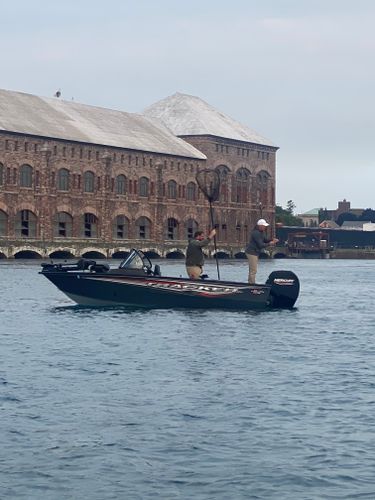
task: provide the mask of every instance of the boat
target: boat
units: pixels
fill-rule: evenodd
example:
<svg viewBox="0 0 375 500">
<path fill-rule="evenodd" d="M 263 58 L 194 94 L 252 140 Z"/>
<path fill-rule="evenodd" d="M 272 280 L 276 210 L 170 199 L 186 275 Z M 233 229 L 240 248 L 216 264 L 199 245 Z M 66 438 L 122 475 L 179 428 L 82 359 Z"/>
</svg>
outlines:
<svg viewBox="0 0 375 500">
<path fill-rule="evenodd" d="M 272 271 L 265 284 L 257 284 L 251 285 L 247 283 L 207 279 L 202 278 L 193 280 L 181 277 L 162 276 L 159 264 L 153 265 L 148 257 L 139 249 L 133 249 L 117 268 L 112 268 L 106 263 L 101 263 L 88 259 L 81 259 L 74 263 L 43 263 L 40 273 L 48 279 L 61 291 L 80 306 L 101 307 L 131 307 L 151 309 L 158 308 L 256 310 L 279 309 L 292 309 L 298 297 L 300 286 L 298 277 L 292 271 Z"/>
</svg>

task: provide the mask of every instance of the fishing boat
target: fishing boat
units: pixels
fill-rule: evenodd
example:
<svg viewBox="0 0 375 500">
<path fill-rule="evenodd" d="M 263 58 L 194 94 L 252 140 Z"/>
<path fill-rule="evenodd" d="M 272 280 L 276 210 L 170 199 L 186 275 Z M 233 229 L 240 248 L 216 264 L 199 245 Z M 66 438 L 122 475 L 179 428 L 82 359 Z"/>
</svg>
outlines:
<svg viewBox="0 0 375 500">
<path fill-rule="evenodd" d="M 117 268 L 112 268 L 106 263 L 99 263 L 93 260 L 81 259 L 74 264 L 60 263 L 43 263 L 41 273 L 61 291 L 80 306 L 101 307 L 132 307 L 152 309 L 157 308 L 216 309 L 245 310 L 289 309 L 293 308 L 298 297 L 300 288 L 298 278 L 292 271 L 275 271 L 270 274 L 265 284 L 257 284 L 251 285 L 247 283 L 206 279 L 187 279 L 179 277 L 162 276 L 159 264 L 153 265 L 148 257 L 141 250 L 133 249 L 127 257 Z"/>
</svg>

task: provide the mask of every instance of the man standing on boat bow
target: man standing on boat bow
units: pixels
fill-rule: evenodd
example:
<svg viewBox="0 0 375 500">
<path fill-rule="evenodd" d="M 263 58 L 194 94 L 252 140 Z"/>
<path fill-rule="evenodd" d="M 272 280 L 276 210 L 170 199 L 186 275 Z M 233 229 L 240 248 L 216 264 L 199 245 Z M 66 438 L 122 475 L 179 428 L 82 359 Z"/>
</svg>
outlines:
<svg viewBox="0 0 375 500">
<path fill-rule="evenodd" d="M 255 284 L 255 280 L 258 266 L 258 262 L 259 256 L 264 249 L 268 246 L 272 246 L 276 244 L 279 240 L 275 238 L 273 239 L 267 238 L 265 233 L 266 229 L 269 225 L 265 219 L 259 219 L 255 227 L 251 233 L 249 242 L 245 250 L 249 265 L 249 271 L 248 280 L 249 284 Z"/>
<path fill-rule="evenodd" d="M 207 238 L 205 238 L 203 231 L 196 231 L 194 234 L 194 238 L 190 240 L 187 248 L 186 257 L 186 267 L 187 273 L 190 279 L 198 279 L 201 275 L 203 270 L 204 258 L 202 248 L 208 245 L 213 238 L 216 234 L 216 230 L 212 229 L 209 234 Z"/>
</svg>

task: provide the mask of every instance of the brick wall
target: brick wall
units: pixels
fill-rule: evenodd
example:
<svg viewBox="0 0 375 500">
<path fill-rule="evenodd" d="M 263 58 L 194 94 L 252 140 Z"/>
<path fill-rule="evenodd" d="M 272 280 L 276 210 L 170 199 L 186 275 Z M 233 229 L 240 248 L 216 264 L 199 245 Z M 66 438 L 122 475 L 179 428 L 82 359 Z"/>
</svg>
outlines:
<svg viewBox="0 0 375 500">
<path fill-rule="evenodd" d="M 218 225 L 220 244 L 246 243 L 249 231 L 261 214 L 272 221 L 274 212 L 275 164 L 276 149 L 208 137 L 191 137 L 185 139 L 206 154 L 208 161 L 137 151 L 13 134 L 2 132 L 0 138 L 0 238 L 10 239 L 35 237 L 47 241 L 65 239 L 58 232 L 56 213 L 66 213 L 72 218 L 71 239 L 84 237 L 84 214 L 91 214 L 97 218 L 96 229 L 88 239 L 107 242 L 121 239 L 116 237 L 115 216 L 125 216 L 128 223 L 128 232 L 125 239 L 139 239 L 139 219 L 145 216 L 150 222 L 150 235 L 146 234 L 146 239 L 159 243 L 168 239 L 167 220 L 173 218 L 178 222 L 173 234 L 173 240 L 187 240 L 187 221 L 191 219 L 197 222 L 200 229 L 207 230 L 210 226 L 208 203 L 199 191 L 195 200 L 187 200 L 187 186 L 189 182 L 195 183 L 195 175 L 199 168 L 225 166 L 227 171 L 226 181 L 223 185 L 226 189 L 219 202 L 215 203 L 215 221 Z M 35 216 L 35 234 L 21 234 L 20 211 L 28 211 Z M 62 168 L 69 172 L 69 185 L 67 190 L 59 189 L 59 172 Z M 248 179 L 240 183 L 245 194 L 238 197 L 236 175 L 240 169 L 248 174 Z M 116 194 L 116 178 L 121 175 L 126 176 L 126 194 Z M 94 192 L 84 192 L 86 171 L 92 172 L 94 181 Z M 28 176 L 21 173 L 22 165 L 30 165 L 32 173 L 31 187 L 22 186 Z M 150 191 L 147 196 L 139 196 L 141 177 L 147 177 Z M 168 198 L 168 181 L 176 181 L 176 199 Z M 258 184 L 263 174 L 266 178 L 262 185 Z"/>
</svg>

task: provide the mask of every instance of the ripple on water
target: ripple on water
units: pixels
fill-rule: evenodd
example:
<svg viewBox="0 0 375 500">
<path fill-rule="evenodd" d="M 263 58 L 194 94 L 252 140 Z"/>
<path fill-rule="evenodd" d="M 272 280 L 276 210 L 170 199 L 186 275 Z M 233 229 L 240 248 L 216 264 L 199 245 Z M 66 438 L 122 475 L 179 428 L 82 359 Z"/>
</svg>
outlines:
<svg viewBox="0 0 375 500">
<path fill-rule="evenodd" d="M 368 293 L 373 287 L 375 268 L 372 261 L 282 261 L 282 267 L 295 271 L 301 279 L 301 296 L 294 311 L 251 312 L 100 309 L 78 308 L 38 274 L 36 264 L 1 265 L 0 394 L 2 445 L 0 456 L 0 498 L 118 499 L 191 498 L 199 499 L 256 498 L 262 499 L 375 498 L 374 396 L 374 294 Z M 240 281 L 246 274 L 245 263 L 222 263 L 223 277 Z M 182 262 L 162 262 L 169 275 L 184 273 Z M 280 262 L 260 263 L 260 276 L 263 280 Z M 206 263 L 209 274 L 215 275 L 215 263 Z"/>
</svg>

